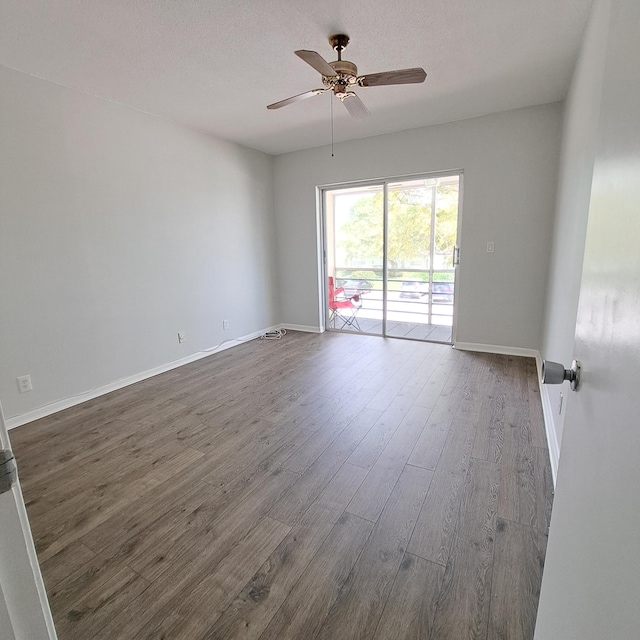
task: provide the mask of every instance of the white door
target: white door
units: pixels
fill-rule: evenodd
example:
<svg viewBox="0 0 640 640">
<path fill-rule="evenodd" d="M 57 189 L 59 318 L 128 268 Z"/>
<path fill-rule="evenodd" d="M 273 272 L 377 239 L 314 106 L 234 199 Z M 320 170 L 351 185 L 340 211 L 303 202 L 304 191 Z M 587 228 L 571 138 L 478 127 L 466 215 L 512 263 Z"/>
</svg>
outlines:
<svg viewBox="0 0 640 640">
<path fill-rule="evenodd" d="M 0 494 L 0 639 L 5 640 L 56 640 L 56 635 L 38 563 L 19 482 L 16 482 L 10 491 Z M 0 404 L 0 449 L 10 449 L 9 438 Z"/>
<path fill-rule="evenodd" d="M 640 76 L 637 62 L 640 58 L 640 3 L 636 0 L 612 0 L 599 127 L 599 141 L 594 172 L 574 352 L 584 369 L 582 389 L 569 396 L 535 636 L 536 640 L 627 640 L 640 637 Z"/>
</svg>

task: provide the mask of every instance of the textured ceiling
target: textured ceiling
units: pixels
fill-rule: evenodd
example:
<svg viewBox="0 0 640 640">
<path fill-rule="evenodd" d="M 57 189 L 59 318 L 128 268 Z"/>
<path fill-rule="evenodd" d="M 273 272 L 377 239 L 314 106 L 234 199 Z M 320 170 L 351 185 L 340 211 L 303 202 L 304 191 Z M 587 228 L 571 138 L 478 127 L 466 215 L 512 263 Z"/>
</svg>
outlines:
<svg viewBox="0 0 640 640">
<path fill-rule="evenodd" d="M 337 100 L 334 104 L 336 142 L 564 99 L 592 0 L 323 0 L 1 0 L 0 5 L 0 64 L 105 99 L 115 101 L 272 154 L 326 144 L 330 141 L 330 94 L 325 94 L 272 112 L 265 105 L 320 86 L 320 75 L 292 53 L 297 49 L 316 50 L 328 60 L 336 59 L 326 40 L 331 33 L 346 32 L 352 39 L 343 57 L 356 63 L 361 74 L 418 66 L 424 67 L 428 74 L 425 84 L 361 88 L 357 91 L 373 115 L 364 122 L 352 120 Z"/>
</svg>

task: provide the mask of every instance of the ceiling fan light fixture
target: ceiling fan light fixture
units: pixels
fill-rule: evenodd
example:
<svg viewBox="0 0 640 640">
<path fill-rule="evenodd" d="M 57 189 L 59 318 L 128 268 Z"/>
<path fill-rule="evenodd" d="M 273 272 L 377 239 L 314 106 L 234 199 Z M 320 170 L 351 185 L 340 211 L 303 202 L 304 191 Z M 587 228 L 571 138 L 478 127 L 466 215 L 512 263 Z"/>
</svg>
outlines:
<svg viewBox="0 0 640 640">
<path fill-rule="evenodd" d="M 344 83 L 335 83 L 332 88 L 334 95 L 342 100 L 347 96 L 347 85 Z"/>
</svg>

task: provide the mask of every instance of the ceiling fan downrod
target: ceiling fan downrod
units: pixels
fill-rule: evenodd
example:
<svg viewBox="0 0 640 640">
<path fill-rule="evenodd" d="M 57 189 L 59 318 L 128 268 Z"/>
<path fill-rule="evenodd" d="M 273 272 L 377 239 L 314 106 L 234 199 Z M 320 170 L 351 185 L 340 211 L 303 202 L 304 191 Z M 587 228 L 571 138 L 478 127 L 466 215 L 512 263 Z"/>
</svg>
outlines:
<svg viewBox="0 0 640 640">
<path fill-rule="evenodd" d="M 335 34 L 329 37 L 329 42 L 331 46 L 337 53 L 338 61 L 342 61 L 341 55 L 343 50 L 345 49 L 349 42 L 349 37 L 345 34 Z"/>
</svg>

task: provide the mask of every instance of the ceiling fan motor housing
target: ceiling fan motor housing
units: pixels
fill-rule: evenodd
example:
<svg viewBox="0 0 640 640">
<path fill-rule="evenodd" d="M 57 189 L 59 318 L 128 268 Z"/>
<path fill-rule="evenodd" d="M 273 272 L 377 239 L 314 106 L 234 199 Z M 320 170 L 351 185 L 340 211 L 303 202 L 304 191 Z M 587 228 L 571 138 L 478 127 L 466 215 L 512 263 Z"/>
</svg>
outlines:
<svg viewBox="0 0 640 640">
<path fill-rule="evenodd" d="M 343 60 L 339 60 L 328 63 L 335 71 L 337 75 L 355 79 L 357 76 L 357 66 L 353 63 L 349 61 Z"/>
<path fill-rule="evenodd" d="M 347 87 L 357 84 L 357 68 L 355 64 L 349 61 L 343 60 L 339 60 L 328 63 L 335 70 L 336 76 L 323 76 L 323 82 L 326 87 L 331 89 L 337 97 L 342 98 L 347 94 Z"/>
</svg>

